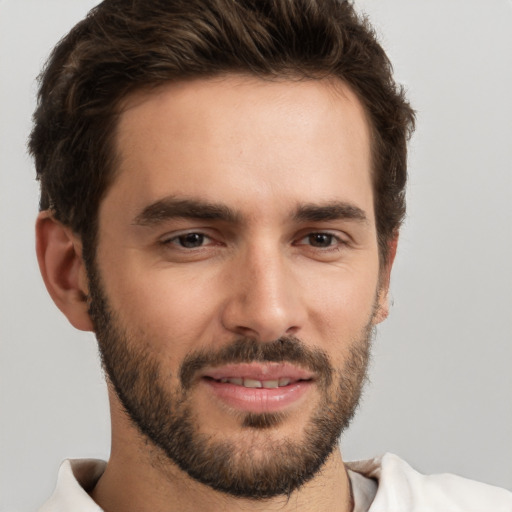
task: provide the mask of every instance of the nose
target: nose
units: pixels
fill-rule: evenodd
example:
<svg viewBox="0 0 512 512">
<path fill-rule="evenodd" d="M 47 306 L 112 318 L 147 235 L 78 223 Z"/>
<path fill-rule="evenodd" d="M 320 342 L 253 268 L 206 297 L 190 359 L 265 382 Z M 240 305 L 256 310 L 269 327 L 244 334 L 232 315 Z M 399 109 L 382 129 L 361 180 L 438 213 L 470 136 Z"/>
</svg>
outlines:
<svg viewBox="0 0 512 512">
<path fill-rule="evenodd" d="M 306 309 L 301 296 L 299 284 L 292 267 L 292 261 L 277 248 L 252 247 L 245 250 L 244 254 L 237 259 L 230 268 L 227 298 L 222 313 L 222 321 L 224 328 L 239 335 L 250 337 L 262 342 L 269 342 L 285 335 L 297 335 L 304 325 L 306 318 Z"/>
</svg>

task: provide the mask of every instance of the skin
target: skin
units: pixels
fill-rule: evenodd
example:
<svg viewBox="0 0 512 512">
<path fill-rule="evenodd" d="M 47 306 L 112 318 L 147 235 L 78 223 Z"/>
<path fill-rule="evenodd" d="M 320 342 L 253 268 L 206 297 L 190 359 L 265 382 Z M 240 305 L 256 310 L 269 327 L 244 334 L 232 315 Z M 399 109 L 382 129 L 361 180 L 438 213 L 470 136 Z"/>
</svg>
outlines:
<svg viewBox="0 0 512 512">
<path fill-rule="evenodd" d="M 100 206 L 97 261 L 107 296 L 123 327 L 149 341 L 148 349 L 173 376 L 188 353 L 203 348 L 219 348 L 244 335 L 264 343 L 286 335 L 297 336 L 309 346 L 323 349 L 336 369 L 342 369 L 351 340 L 356 339 L 369 321 L 376 325 L 388 315 L 387 288 L 397 240 L 391 242 L 389 264 L 380 268 L 371 179 L 370 132 L 362 106 L 349 87 L 335 80 L 265 81 L 250 77 L 232 76 L 167 85 L 149 93 L 133 95 L 126 101 L 117 132 L 118 174 Z M 260 502 L 226 496 L 192 480 L 143 439 L 127 417 L 110 386 L 112 425 L 112 453 L 105 472 L 91 495 L 107 511 L 269 510 L 350 511 L 349 484 L 340 452 L 335 450 L 317 476 L 289 497 Z M 87 312 L 87 282 L 79 237 L 53 219 L 50 212 L 41 212 L 37 225 L 37 252 L 44 280 L 56 304 L 77 329 L 94 330 Z M 190 398 L 201 432 L 227 438 L 253 451 L 255 460 L 266 455 L 257 451 L 263 439 L 300 441 L 306 421 L 318 406 L 319 396 L 314 384 L 305 395 L 286 408 L 286 420 L 271 430 L 249 431 L 240 428 L 240 414 L 214 399 L 206 386 L 198 386 Z M 169 198 L 222 204 L 237 214 L 235 220 L 168 218 L 161 221 L 140 222 L 146 207 Z M 365 218 L 298 219 L 293 216 L 300 205 L 326 206 L 334 202 L 346 204 L 362 212 Z M 203 246 L 191 250 L 180 246 L 179 236 L 189 233 L 205 234 Z M 326 233 L 328 243 L 318 248 L 312 244 L 311 233 Z"/>
</svg>

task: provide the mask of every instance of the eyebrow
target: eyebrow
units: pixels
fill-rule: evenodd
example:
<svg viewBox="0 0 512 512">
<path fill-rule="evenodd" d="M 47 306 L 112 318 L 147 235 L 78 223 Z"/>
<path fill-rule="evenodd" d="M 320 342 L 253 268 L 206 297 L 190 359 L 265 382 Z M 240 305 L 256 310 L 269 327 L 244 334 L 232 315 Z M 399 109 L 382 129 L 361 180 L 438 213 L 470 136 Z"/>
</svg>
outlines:
<svg viewBox="0 0 512 512">
<path fill-rule="evenodd" d="M 293 219 L 298 222 L 317 222 L 339 220 L 353 220 L 367 223 L 368 221 L 366 214 L 362 209 L 352 204 L 342 201 L 332 201 L 322 205 L 312 204 L 299 205 L 294 214 Z"/>
<path fill-rule="evenodd" d="M 242 218 L 240 213 L 223 204 L 213 203 L 204 200 L 167 197 L 146 206 L 135 218 L 133 224 L 140 226 L 150 227 L 175 218 L 224 221 L 233 224 L 241 222 Z M 324 204 L 307 203 L 297 206 L 291 217 L 294 222 L 317 222 L 339 220 L 354 220 L 366 223 L 368 219 L 364 211 L 355 205 L 342 201 L 332 201 Z"/>
<path fill-rule="evenodd" d="M 225 205 L 212 203 L 206 201 L 191 199 L 179 199 L 172 197 L 167 197 L 151 204 L 144 208 L 134 219 L 134 224 L 141 226 L 153 226 L 174 218 L 181 218 L 224 221 L 232 223 L 239 222 L 240 216 L 234 211 Z"/>
</svg>

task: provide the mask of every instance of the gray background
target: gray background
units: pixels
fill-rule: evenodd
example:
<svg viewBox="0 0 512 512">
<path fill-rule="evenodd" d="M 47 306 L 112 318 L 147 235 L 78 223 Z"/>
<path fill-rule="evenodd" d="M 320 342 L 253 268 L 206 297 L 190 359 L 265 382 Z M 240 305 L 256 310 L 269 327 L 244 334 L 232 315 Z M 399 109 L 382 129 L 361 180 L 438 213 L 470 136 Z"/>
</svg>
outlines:
<svg viewBox="0 0 512 512">
<path fill-rule="evenodd" d="M 508 0 L 386 0 L 362 0 L 355 3 L 369 14 L 418 113 L 418 129 L 411 148 L 408 222 L 403 231 L 392 283 L 393 306 L 389 320 L 378 330 L 371 377 L 359 414 L 342 442 L 346 459 L 367 458 L 386 451 L 396 452 L 422 472 L 454 472 L 512 490 L 512 238 L 510 197 L 512 190 L 512 2 Z M 35 77 L 53 44 L 97 2 L 92 0 L 0 0 L 0 511 L 33 511 L 52 491 L 60 461 L 66 457 L 108 457 L 109 445 L 108 406 L 93 335 L 74 331 L 50 300 L 39 277 L 34 252 L 33 227 L 37 209 L 38 189 L 25 147 L 34 105 Z"/>
</svg>

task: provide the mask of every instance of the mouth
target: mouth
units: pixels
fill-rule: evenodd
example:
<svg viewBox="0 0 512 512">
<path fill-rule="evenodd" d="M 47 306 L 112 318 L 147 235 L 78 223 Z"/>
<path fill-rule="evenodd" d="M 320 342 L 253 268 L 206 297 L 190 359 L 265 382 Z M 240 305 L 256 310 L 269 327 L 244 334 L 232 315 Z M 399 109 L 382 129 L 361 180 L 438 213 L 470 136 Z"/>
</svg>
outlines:
<svg viewBox="0 0 512 512">
<path fill-rule="evenodd" d="M 216 379 L 212 379 L 216 382 L 223 384 L 229 383 L 238 386 L 242 386 L 246 388 L 257 388 L 274 389 L 282 387 L 285 387 L 300 381 L 301 379 L 299 381 L 286 377 L 282 377 L 278 379 L 266 380 L 260 380 L 251 378 L 243 377 L 233 377 L 229 378 L 225 377 L 218 380 Z M 207 379 L 211 379 L 210 377 L 204 377 Z"/>
<path fill-rule="evenodd" d="M 207 369 L 203 372 L 200 381 L 204 384 L 215 399 L 238 411 L 257 413 L 282 412 L 301 400 L 312 386 L 315 379 L 312 373 L 287 363 L 245 363 Z"/>
</svg>

